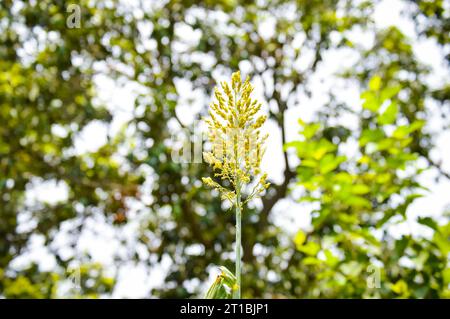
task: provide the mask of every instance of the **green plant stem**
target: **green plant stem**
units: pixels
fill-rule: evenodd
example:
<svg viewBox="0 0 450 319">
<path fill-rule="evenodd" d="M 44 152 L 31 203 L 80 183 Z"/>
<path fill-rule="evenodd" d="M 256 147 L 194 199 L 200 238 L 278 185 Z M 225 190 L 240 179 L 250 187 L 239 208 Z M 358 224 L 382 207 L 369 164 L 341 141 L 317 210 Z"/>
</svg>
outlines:
<svg viewBox="0 0 450 319">
<path fill-rule="evenodd" d="M 236 298 L 239 299 L 241 298 L 241 199 L 240 188 L 240 184 L 239 182 L 237 183 L 238 187 L 236 193 L 236 275 L 235 273 L 237 286 Z"/>
</svg>

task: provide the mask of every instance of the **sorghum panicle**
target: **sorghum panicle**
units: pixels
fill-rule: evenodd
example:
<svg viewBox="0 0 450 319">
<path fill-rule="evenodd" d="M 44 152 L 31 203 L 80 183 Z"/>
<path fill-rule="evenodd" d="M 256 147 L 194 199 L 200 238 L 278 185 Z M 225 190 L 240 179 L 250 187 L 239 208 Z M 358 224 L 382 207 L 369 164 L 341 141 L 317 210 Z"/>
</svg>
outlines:
<svg viewBox="0 0 450 319">
<path fill-rule="evenodd" d="M 202 178 L 205 184 L 218 190 L 221 194 L 223 199 L 227 199 L 234 205 L 237 188 L 244 187 L 256 180 L 254 187 L 248 194 L 246 202 L 257 196 L 270 185 L 266 181 L 267 174 L 261 174 L 261 160 L 265 150 L 264 143 L 267 137 L 261 135 L 260 129 L 266 120 L 266 115 L 256 116 L 261 108 L 261 103 L 251 97 L 254 88 L 248 78 L 243 83 L 239 72 L 234 72 L 231 83 L 221 82 L 221 89 L 216 87 L 214 91 L 215 100 L 210 105 L 209 118 L 205 119 L 208 126 L 208 138 L 212 146 L 211 152 L 204 152 L 204 160 L 214 168 L 214 177 L 229 181 L 230 189 L 223 187 L 211 178 Z"/>
</svg>

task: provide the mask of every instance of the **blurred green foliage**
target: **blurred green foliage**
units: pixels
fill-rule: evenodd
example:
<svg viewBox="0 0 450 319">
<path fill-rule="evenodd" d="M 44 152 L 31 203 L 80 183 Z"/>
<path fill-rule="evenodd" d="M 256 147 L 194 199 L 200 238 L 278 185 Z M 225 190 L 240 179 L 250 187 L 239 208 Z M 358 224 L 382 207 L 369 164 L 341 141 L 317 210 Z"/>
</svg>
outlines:
<svg viewBox="0 0 450 319">
<path fill-rule="evenodd" d="M 306 123 L 300 120 L 302 139 L 285 145 L 295 148 L 300 161 L 297 171 L 298 182 L 307 192 L 299 200 L 320 204 L 312 214 L 312 230 L 308 232 L 299 231 L 294 240 L 297 249 L 302 255 L 293 265 L 299 280 L 305 283 L 306 297 L 379 297 L 450 298 L 448 257 L 450 250 L 450 220 L 441 226 L 430 217 L 419 217 L 418 222 L 432 229 L 434 233 L 433 237 L 414 236 L 413 231 L 396 239 L 386 226 L 398 224 L 406 219 L 407 210 L 414 200 L 426 194 L 416 180 L 423 170 L 417 162 L 419 155 L 411 151 L 412 135 L 423 127 L 424 122 L 419 120 L 407 125 L 397 125 L 397 94 L 401 88 L 392 86 L 382 87 L 379 76 L 374 76 L 369 83 L 369 89 L 362 94 L 364 101 L 361 112 L 361 130 L 350 136 L 358 141 L 358 150 L 354 156 L 348 157 L 343 150 L 347 139 L 336 145 L 323 134 L 324 127 L 319 123 Z M 372 287 L 367 283 L 378 275 L 379 287 Z M 363 121 L 363 117 L 371 117 L 370 122 Z"/>
<path fill-rule="evenodd" d="M 385 229 L 405 218 L 409 204 L 426 192 L 417 181 L 419 159 L 448 179 L 449 175 L 429 155 L 435 144 L 435 136 L 424 129 L 433 114 L 428 106 L 434 104 L 448 129 L 449 84 L 430 87 L 426 79 L 431 69 L 418 61 L 407 36 L 395 27 L 378 30 L 371 18 L 376 1 L 329 0 L 221 1 L 140 1 L 136 8 L 124 1 L 77 1 L 81 9 L 81 28 L 66 27 L 68 1 L 59 0 L 23 1 L 3 0 L 0 4 L 0 296 L 15 298 L 59 297 L 57 287 L 69 279 L 68 271 L 75 260 L 86 267 L 80 291 L 69 296 L 107 296 L 113 291 L 114 281 L 87 253 L 76 248 L 89 219 L 102 218 L 119 231 L 135 220 L 140 223 L 133 242 L 122 242 L 127 254 L 117 251 L 109 268 L 120 270 L 123 263 L 132 262 L 152 268 L 166 259 L 171 261 L 162 285 L 150 292 L 155 297 L 198 297 L 213 265 L 221 264 L 233 243 L 233 219 L 222 206 L 219 197 L 202 186 L 199 179 L 210 174 L 206 165 L 171 162 L 173 122 L 184 125 L 176 110 L 181 102 L 176 82 L 184 79 L 208 102 L 217 72 L 230 73 L 246 63 L 251 77 L 259 82 L 270 112 L 270 120 L 281 133 L 280 145 L 286 143 L 285 117 L 290 108 L 305 108 L 323 59 L 337 50 L 350 50 L 358 56 L 353 66 L 336 74 L 336 80 L 361 86 L 364 109 L 355 112 L 355 105 L 343 105 L 332 91 L 325 92 L 322 106 L 313 123 L 302 123 L 301 141 L 291 143 L 301 161 L 297 168 L 288 161 L 287 150 L 283 151 L 284 172 L 259 205 L 249 209 L 243 217 L 244 268 L 243 297 L 448 297 L 449 272 L 448 267 L 449 226 L 447 216 L 440 220 L 424 216 L 417 221 L 430 229 L 433 235 L 426 238 L 412 234 L 393 238 Z M 98 100 L 97 75 L 113 79 L 117 85 L 136 84 L 143 90 L 136 98 L 132 117 L 120 134 L 109 136 L 106 144 L 95 151 L 76 153 L 75 138 L 93 121 L 110 125 L 115 114 Z M 442 1 L 406 1 L 407 17 L 415 22 L 419 37 L 434 41 L 448 58 L 449 14 Z M 274 223 L 274 206 L 290 197 L 289 188 L 307 192 L 299 199 L 312 201 L 317 209 L 313 212 L 311 229 L 299 231 L 294 238 Z M 33 261 L 25 270 L 14 265 L 15 259 L 29 252 L 34 238 L 43 238 L 44 246 L 56 263 L 52 271 L 42 270 Z M 68 187 L 68 197 L 55 203 L 26 201 L 30 186 L 51 180 Z M 369 289 L 367 267 L 373 264 L 381 269 L 381 289 Z M 353 131 L 338 122 L 345 113 L 357 117 L 359 130 Z M 362 46 L 350 36 L 355 30 L 374 37 L 369 45 Z M 357 155 L 350 157 L 341 147 L 352 138 L 358 146 Z M 134 214 L 128 202 L 141 202 L 145 196 L 152 198 Z M 274 35 L 269 35 L 260 25 L 273 19 Z M 70 232 L 62 246 L 57 237 L 68 227 Z M 232 270 L 232 258 L 224 265 Z M 199 114 L 205 114 L 206 102 Z M 200 254 L 191 252 L 200 246 Z"/>
</svg>

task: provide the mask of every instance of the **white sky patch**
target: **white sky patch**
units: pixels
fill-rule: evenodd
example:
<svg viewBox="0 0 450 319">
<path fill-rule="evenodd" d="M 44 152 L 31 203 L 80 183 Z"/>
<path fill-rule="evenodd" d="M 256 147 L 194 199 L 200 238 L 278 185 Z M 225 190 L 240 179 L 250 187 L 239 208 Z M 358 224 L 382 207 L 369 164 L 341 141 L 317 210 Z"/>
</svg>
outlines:
<svg viewBox="0 0 450 319">
<path fill-rule="evenodd" d="M 83 228 L 83 232 L 77 244 L 77 250 L 88 253 L 91 255 L 94 260 L 103 264 L 108 265 L 113 263 L 113 257 L 121 247 L 120 243 L 118 242 L 116 230 L 109 224 L 102 220 L 89 218 L 85 222 Z"/>
<path fill-rule="evenodd" d="M 200 40 L 202 35 L 202 31 L 198 29 L 194 30 L 191 26 L 185 23 L 177 23 L 175 26 L 174 31 L 175 35 L 184 46 L 182 51 L 184 51 L 190 48 L 190 47 L 194 47 L 197 46 Z"/>
<path fill-rule="evenodd" d="M 261 167 L 262 170 L 268 173 L 268 177 L 276 183 L 282 183 L 283 172 L 285 167 L 284 163 L 284 159 L 281 147 L 281 132 L 277 125 L 273 120 L 268 120 L 264 125 L 264 129 L 263 134 L 267 133 L 269 134 L 268 138 L 266 142 L 266 152 L 262 160 Z"/>
<path fill-rule="evenodd" d="M 141 298 L 144 296 L 149 296 L 150 288 L 149 278 L 148 273 L 148 268 L 144 265 L 137 265 L 133 263 L 129 263 L 123 267 L 119 271 L 118 282 L 114 289 L 113 298 Z"/>
<path fill-rule="evenodd" d="M 414 24 L 410 19 L 401 14 L 406 7 L 405 2 L 400 0 L 382 0 L 380 4 L 376 6 L 373 18 L 376 24 L 380 29 L 387 28 L 391 26 L 395 26 L 400 29 L 400 31 L 410 38 L 415 38 L 416 36 Z"/>
<path fill-rule="evenodd" d="M 276 18 L 272 16 L 266 16 L 261 19 L 262 21 L 259 23 L 258 28 L 258 32 L 261 37 L 266 40 L 272 38 L 275 34 Z"/>
<path fill-rule="evenodd" d="M 12 269 L 21 270 L 26 269 L 30 263 L 34 263 L 38 265 L 40 271 L 45 272 L 54 270 L 57 265 L 54 255 L 50 253 L 45 245 L 45 239 L 43 235 L 37 234 L 32 234 L 29 240 L 29 249 L 26 250 L 26 252 L 16 257 L 12 260 L 10 265 Z"/>
<path fill-rule="evenodd" d="M 93 101 L 98 105 L 105 105 L 113 114 L 113 120 L 109 125 L 109 134 L 113 136 L 119 132 L 127 122 L 133 118 L 134 105 L 137 94 L 141 93 L 145 94 L 145 89 L 134 83 L 128 83 L 124 85 L 120 85 L 114 80 L 102 74 L 100 74 L 95 76 L 94 80 L 96 84 L 98 93 L 96 99 Z"/>
<path fill-rule="evenodd" d="M 205 101 L 205 97 L 200 90 L 194 90 L 191 82 L 184 79 L 177 78 L 174 81 L 176 89 L 179 94 L 178 104 L 176 108 L 176 113 L 178 117 L 182 124 L 187 126 L 193 124 L 194 121 L 198 119 L 198 115 L 207 103 L 207 101 Z"/>
<path fill-rule="evenodd" d="M 118 278 L 118 282 L 114 290 L 112 297 L 115 298 L 136 298 L 149 297 L 150 289 L 163 285 L 164 283 L 163 279 L 164 275 L 168 271 L 171 264 L 170 258 L 165 254 L 162 258 L 161 262 L 156 264 L 149 269 L 145 264 L 138 264 L 131 262 L 121 268 Z"/>
<path fill-rule="evenodd" d="M 437 217 L 441 216 L 443 211 L 449 208 L 450 201 L 448 196 L 450 188 L 450 181 L 443 177 L 437 184 L 435 180 L 437 173 L 434 168 L 423 173 L 420 178 L 420 183 L 427 186 L 430 190 L 424 192 L 424 197 L 416 199 L 410 206 L 408 210 L 408 217 L 414 219 L 420 216 L 428 216 Z"/>
<path fill-rule="evenodd" d="M 297 201 L 290 198 L 284 198 L 278 202 L 274 208 L 274 212 L 272 216 L 274 224 L 281 228 L 289 235 L 293 236 L 301 229 L 309 229 L 311 225 L 311 210 L 314 205 L 303 203 L 298 203 Z"/>
<path fill-rule="evenodd" d="M 427 82 L 431 87 L 438 88 L 442 87 L 442 83 L 450 83 L 450 77 L 446 60 L 444 52 L 438 47 L 435 39 L 421 39 L 413 45 L 413 50 L 415 55 L 420 62 L 432 68 L 432 72 L 426 77 Z"/>
<path fill-rule="evenodd" d="M 100 121 L 94 120 L 85 126 L 82 130 L 77 136 L 74 140 L 74 144 L 75 148 L 77 154 L 83 154 L 89 152 L 94 152 L 107 143 L 107 138 L 108 130 L 106 125 Z"/>
<path fill-rule="evenodd" d="M 66 182 L 53 180 L 44 181 L 40 178 L 35 178 L 27 187 L 25 201 L 27 205 L 32 205 L 36 203 L 41 202 L 49 204 L 55 204 L 59 202 L 67 201 L 69 188 Z"/>
<path fill-rule="evenodd" d="M 437 147 L 434 150 L 434 154 L 433 154 L 437 161 L 439 161 L 442 163 L 441 166 L 446 172 L 450 172 L 450 153 L 449 149 L 450 143 L 450 130 L 445 130 L 447 131 L 442 132 L 438 138 L 437 137 L 436 143 Z"/>
</svg>

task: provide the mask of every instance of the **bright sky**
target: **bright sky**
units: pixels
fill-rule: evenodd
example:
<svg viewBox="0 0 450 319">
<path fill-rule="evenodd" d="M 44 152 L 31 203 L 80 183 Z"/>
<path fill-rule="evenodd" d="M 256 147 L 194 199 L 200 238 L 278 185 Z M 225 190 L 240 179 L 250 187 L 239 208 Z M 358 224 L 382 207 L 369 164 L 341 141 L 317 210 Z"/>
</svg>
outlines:
<svg viewBox="0 0 450 319">
<path fill-rule="evenodd" d="M 76 153 L 92 152 L 107 142 L 107 134 L 114 135 L 122 125 L 131 118 L 134 105 L 134 94 L 139 88 L 133 85 L 117 86 L 114 81 L 104 76 L 100 76 L 96 79 L 99 87 L 98 101 L 104 102 L 114 113 L 114 120 L 109 128 L 98 122 L 93 122 L 86 127 L 75 142 Z M 145 219 L 147 215 L 131 213 L 129 224 L 121 230 L 110 227 L 102 217 L 88 219 L 84 232 L 80 238 L 78 247 L 81 252 L 88 251 L 95 260 L 106 265 L 112 264 L 113 253 L 119 251 L 122 256 L 127 256 L 127 249 L 121 246 L 117 239 L 117 233 L 138 251 L 141 258 L 146 258 L 147 253 L 145 247 L 139 247 L 134 236 L 139 229 L 140 221 Z M 338 50 L 326 55 L 313 80 L 314 84 L 312 98 L 302 97 L 302 105 L 289 109 L 286 118 L 288 140 L 296 139 L 298 128 L 297 121 L 300 116 L 307 121 L 324 104 L 323 93 L 337 84 L 332 75 L 352 63 L 356 57 L 347 50 Z M 412 221 L 418 216 L 440 214 L 449 203 L 448 194 L 450 187 L 450 181 L 442 179 L 437 183 L 434 179 L 437 173 L 431 170 L 420 179 L 421 183 L 429 187 L 430 191 L 426 196 L 417 200 L 408 210 L 408 221 L 391 229 L 394 236 L 409 232 L 426 234 L 426 230 Z M 163 258 L 161 265 L 149 271 L 146 266 L 131 262 L 122 265 L 113 297 L 148 297 L 150 288 L 162 285 L 162 275 L 170 264 L 169 258 Z M 305 229 L 309 228 L 311 206 L 297 203 L 289 198 L 278 203 L 274 209 L 274 223 L 284 228 L 288 234 L 293 234 L 301 228 Z M 414 42 L 414 52 L 420 60 L 433 68 L 433 73 L 428 80 L 432 83 L 438 84 L 449 81 L 450 77 L 442 54 L 432 40 Z M 394 24 L 414 40 L 416 37 L 413 23 L 399 14 L 404 3 L 400 0 L 384 0 L 377 8 L 373 18 L 381 29 Z M 188 81 L 180 81 L 175 84 L 181 94 L 179 107 L 177 111 L 186 124 L 191 123 L 195 115 L 205 103 L 204 97 L 193 89 Z M 271 151 L 266 154 L 264 164 L 266 170 L 274 181 L 280 181 L 283 168 L 280 133 L 273 124 L 268 123 L 267 127 L 269 134 L 268 147 Z M 35 181 L 30 187 L 27 197 L 28 202 L 38 201 L 57 202 L 66 199 L 68 187 L 63 183 Z M 23 267 L 30 261 L 36 261 L 43 270 L 50 270 L 55 266 L 55 262 L 44 246 L 42 238 L 35 236 L 31 242 L 32 249 L 24 256 L 15 259 L 14 264 L 17 269 Z M 442 160 L 443 168 L 450 173 L 450 153 L 447 149 L 450 141 L 450 131 L 438 132 L 437 144 L 431 155 L 437 160 Z M 337 86 L 336 93 L 347 105 L 361 108 L 360 93 L 357 87 L 343 90 Z M 63 224 L 63 230 L 56 241 L 56 246 L 62 247 L 66 244 L 72 223 Z M 371 39 L 355 32 L 354 37 L 357 42 L 370 43 Z M 270 35 L 273 25 L 269 22 L 263 24 L 264 33 Z M 352 127 L 352 117 L 342 117 L 342 124 Z M 429 124 L 430 131 L 439 118 L 435 117 Z M 247 64 L 241 63 L 241 72 L 245 73 Z M 136 204 L 132 208 L 136 211 L 145 207 Z M 352 154 L 354 146 L 348 145 L 348 155 Z M 211 269 L 211 279 L 218 270 Z M 20 218 L 25 221 L 27 216 L 24 212 Z M 24 222 L 21 227 L 33 227 Z M 216 80 L 224 80 L 219 73 Z M 191 99 L 196 100 L 195 104 L 189 104 Z M 67 249 L 67 254 L 71 255 L 73 251 Z"/>
</svg>

